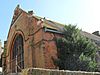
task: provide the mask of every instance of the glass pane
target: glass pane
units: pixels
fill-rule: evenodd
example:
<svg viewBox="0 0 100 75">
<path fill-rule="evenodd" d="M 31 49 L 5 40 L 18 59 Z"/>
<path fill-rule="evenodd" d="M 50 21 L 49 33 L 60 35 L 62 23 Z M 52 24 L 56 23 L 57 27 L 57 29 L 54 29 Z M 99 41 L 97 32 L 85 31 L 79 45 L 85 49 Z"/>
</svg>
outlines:
<svg viewBox="0 0 100 75">
<path fill-rule="evenodd" d="M 13 61 L 12 62 L 12 72 L 15 72 L 16 67 L 15 63 L 16 64 L 18 65 L 17 70 L 18 72 L 22 71 L 18 69 L 22 68 L 20 69 L 24 68 L 24 56 L 23 43 L 23 39 L 21 35 L 18 35 L 15 40 L 13 47 L 12 54 L 12 60 L 15 60 Z"/>
</svg>

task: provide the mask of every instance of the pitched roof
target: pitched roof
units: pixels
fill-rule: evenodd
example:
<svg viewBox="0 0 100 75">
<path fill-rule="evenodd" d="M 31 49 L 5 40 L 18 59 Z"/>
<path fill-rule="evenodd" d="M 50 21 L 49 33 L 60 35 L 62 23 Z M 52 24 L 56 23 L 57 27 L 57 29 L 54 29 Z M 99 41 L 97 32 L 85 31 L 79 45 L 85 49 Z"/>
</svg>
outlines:
<svg viewBox="0 0 100 75">
<path fill-rule="evenodd" d="M 65 25 L 57 22 L 55 22 L 51 20 L 45 19 L 41 17 L 34 15 L 35 18 L 39 19 L 43 19 L 43 26 L 54 29 L 58 30 L 62 30 L 62 29 L 64 26 Z"/>
<path fill-rule="evenodd" d="M 95 41 L 99 41 L 100 43 L 100 37 L 93 34 L 87 33 L 89 32 L 81 31 L 81 33 L 84 37 L 85 36 L 90 39 Z"/>
<path fill-rule="evenodd" d="M 56 22 L 46 19 L 43 18 L 35 15 L 32 16 L 37 19 L 39 19 L 37 20 L 43 19 L 43 26 L 54 29 L 59 30 L 61 30 L 62 29 L 64 25 L 60 23 Z M 19 6 L 18 4 L 14 11 L 14 13 L 11 24 L 10 29 L 11 27 L 21 14 L 23 12 L 27 14 L 28 15 L 29 15 L 28 12 L 25 11 L 19 7 Z"/>
<path fill-rule="evenodd" d="M 87 33 L 89 32 L 81 31 L 81 35 L 82 35 L 92 40 L 96 45 L 100 47 L 100 37 L 93 34 Z"/>
<path fill-rule="evenodd" d="M 62 31 L 63 27 L 64 29 L 64 24 L 58 23 L 59 22 L 54 22 L 54 21 L 43 18 L 35 15 L 32 16 L 37 19 L 39 19 L 37 20 L 43 19 L 43 26 L 48 28 L 53 29 L 60 31 Z M 81 31 L 81 34 L 86 37 L 93 40 L 98 41 L 100 42 L 100 37 L 93 34 L 87 33 L 89 32 Z M 18 5 L 16 8 L 18 10 L 20 10 L 20 12 L 25 12 L 28 16 L 29 14 L 28 13 L 20 8 L 19 7 Z M 18 17 L 17 17 L 14 22 L 16 21 Z M 19 15 L 20 15 L 20 14 L 19 13 Z M 12 23 L 11 22 L 11 24 L 12 24 Z"/>
</svg>

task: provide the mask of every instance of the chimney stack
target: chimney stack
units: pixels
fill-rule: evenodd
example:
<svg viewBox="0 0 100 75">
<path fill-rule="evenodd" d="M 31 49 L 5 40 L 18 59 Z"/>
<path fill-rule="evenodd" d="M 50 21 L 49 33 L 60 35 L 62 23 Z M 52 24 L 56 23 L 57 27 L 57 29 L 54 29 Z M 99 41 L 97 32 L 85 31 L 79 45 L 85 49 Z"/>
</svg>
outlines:
<svg viewBox="0 0 100 75">
<path fill-rule="evenodd" d="M 28 12 L 29 15 L 33 15 L 35 13 L 32 11 L 33 10 L 29 11 Z"/>
</svg>

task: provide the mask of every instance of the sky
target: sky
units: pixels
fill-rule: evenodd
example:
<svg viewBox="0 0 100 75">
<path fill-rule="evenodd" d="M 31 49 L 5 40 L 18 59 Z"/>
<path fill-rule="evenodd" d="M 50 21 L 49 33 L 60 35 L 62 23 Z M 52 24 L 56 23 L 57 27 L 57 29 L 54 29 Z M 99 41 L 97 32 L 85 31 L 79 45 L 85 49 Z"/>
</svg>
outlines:
<svg viewBox="0 0 100 75">
<path fill-rule="evenodd" d="M 33 10 L 36 15 L 43 17 L 48 18 L 54 21 L 56 21 L 60 23 L 68 25 L 69 24 L 78 25 L 76 26 L 84 31 L 88 31 L 87 32 L 91 33 L 95 31 L 100 31 L 100 0 L 1 0 L 0 3 L 0 38 L 2 42 L 6 40 L 7 38 L 8 33 L 10 26 L 15 7 L 19 4 L 22 9 L 26 11 L 28 11 Z"/>
</svg>

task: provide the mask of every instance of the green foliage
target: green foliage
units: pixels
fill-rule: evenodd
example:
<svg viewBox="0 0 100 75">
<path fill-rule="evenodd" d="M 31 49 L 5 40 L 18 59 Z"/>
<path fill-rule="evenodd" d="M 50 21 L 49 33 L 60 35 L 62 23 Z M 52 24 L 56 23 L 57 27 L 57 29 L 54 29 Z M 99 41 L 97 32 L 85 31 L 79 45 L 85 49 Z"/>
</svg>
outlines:
<svg viewBox="0 0 100 75">
<path fill-rule="evenodd" d="M 4 48 L 4 57 L 6 57 L 6 52 L 7 52 L 6 48 Z"/>
<path fill-rule="evenodd" d="M 58 59 L 56 63 L 57 63 L 57 67 L 58 65 L 60 69 L 64 69 L 75 70 L 90 71 L 96 71 L 97 64 L 95 60 L 95 56 L 96 52 L 98 49 L 96 45 L 89 39 L 85 37 L 80 34 L 81 30 L 80 31 L 77 27 L 76 29 L 76 26 L 68 25 L 69 26 L 65 26 L 63 32 L 64 36 L 63 34 L 63 38 L 58 38 L 56 39 L 56 43 L 58 50 Z"/>
</svg>

